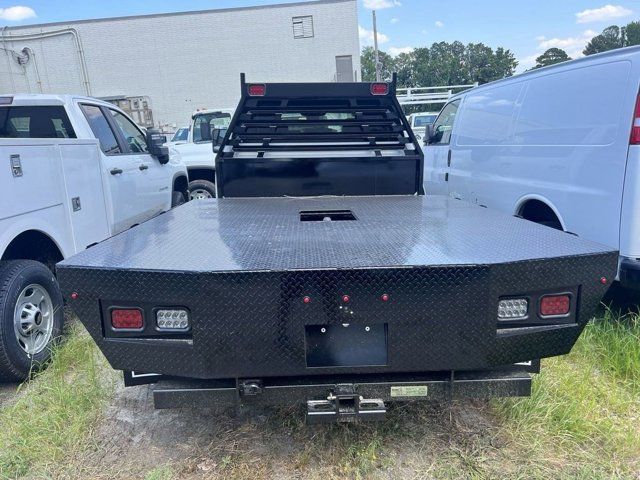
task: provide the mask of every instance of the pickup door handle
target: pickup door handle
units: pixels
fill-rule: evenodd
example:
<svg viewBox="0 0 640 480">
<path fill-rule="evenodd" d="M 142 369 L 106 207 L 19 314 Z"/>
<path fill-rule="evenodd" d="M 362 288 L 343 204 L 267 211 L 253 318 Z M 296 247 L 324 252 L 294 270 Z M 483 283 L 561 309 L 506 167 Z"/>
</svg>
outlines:
<svg viewBox="0 0 640 480">
<path fill-rule="evenodd" d="M 141 164 L 140 166 L 139 164 L 139 170 L 144 171 L 142 170 L 146 170 L 150 167 L 149 166 L 145 164 Z"/>
<path fill-rule="evenodd" d="M 452 154 L 451 149 L 448 150 L 447 163 L 447 167 L 450 167 L 451 165 L 451 158 Z"/>
<path fill-rule="evenodd" d="M 123 172 L 123 170 L 119 168 L 114 168 L 110 170 L 110 172 L 112 175 L 116 175 L 124 173 Z"/>
</svg>

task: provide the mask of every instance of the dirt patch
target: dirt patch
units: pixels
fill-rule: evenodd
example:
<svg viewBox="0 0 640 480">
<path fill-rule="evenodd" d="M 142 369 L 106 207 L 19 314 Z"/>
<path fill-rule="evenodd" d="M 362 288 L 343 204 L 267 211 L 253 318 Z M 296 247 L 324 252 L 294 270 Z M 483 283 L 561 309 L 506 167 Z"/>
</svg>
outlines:
<svg viewBox="0 0 640 480">
<path fill-rule="evenodd" d="M 429 478 L 456 477 L 461 468 L 468 469 L 469 460 L 480 444 L 484 450 L 494 448 L 497 439 L 495 421 L 484 403 L 465 402 L 448 406 L 440 404 L 404 404 L 392 406 L 385 421 L 381 423 L 317 426 L 305 426 L 301 409 L 273 409 L 253 410 L 240 417 L 233 417 L 230 413 L 206 409 L 154 410 L 150 387 L 118 388 L 114 401 L 107 409 L 104 421 L 91 437 L 89 447 L 81 458 L 76 458 L 64 473 L 72 477 L 115 478 L 143 477 L 150 472 L 159 472 L 159 478 L 366 478 Z"/>
<path fill-rule="evenodd" d="M 10 404 L 17 394 L 18 390 L 18 386 L 14 384 L 6 384 L 0 383 L 0 409 Z"/>
</svg>

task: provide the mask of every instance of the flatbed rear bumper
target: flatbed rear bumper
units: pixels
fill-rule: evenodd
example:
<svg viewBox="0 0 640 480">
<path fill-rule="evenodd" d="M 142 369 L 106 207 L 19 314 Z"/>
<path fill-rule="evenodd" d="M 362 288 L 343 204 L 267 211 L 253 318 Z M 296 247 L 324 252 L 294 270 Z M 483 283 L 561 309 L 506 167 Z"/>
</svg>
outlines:
<svg viewBox="0 0 640 480">
<path fill-rule="evenodd" d="M 198 380 L 160 379 L 152 388 L 155 408 L 244 408 L 274 406 L 306 405 L 308 423 L 362 420 L 379 420 L 383 418 L 390 403 L 401 401 L 448 401 L 461 399 L 529 396 L 531 392 L 531 375 L 539 370 L 539 360 L 526 365 L 517 365 L 480 372 L 442 372 L 372 375 L 341 375 L 329 377 L 293 377 L 257 379 L 229 379 L 209 381 Z M 125 380 L 132 378 L 130 372 L 125 372 Z"/>
</svg>

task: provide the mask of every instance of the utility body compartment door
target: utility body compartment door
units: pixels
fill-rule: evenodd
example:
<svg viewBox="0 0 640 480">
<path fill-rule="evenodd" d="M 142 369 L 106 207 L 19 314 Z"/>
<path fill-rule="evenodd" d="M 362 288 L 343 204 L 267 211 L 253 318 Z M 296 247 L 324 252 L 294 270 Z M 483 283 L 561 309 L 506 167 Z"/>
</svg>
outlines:
<svg viewBox="0 0 640 480">
<path fill-rule="evenodd" d="M 97 142 L 86 144 L 65 144 L 60 146 L 62 165 L 67 202 L 67 207 L 73 229 L 73 238 L 76 251 L 82 250 L 93 244 L 103 240 L 111 235 L 108 222 L 103 185 L 102 181 L 100 151 Z"/>
<path fill-rule="evenodd" d="M 23 141 L 3 140 L 0 146 L 0 161 L 5 164 L 0 166 L 0 183 L 3 187 L 0 191 L 0 218 L 9 218 L 59 205 L 63 202 L 63 186 L 60 180 L 59 152 L 57 146 L 48 141 L 35 141 L 28 145 Z"/>
</svg>

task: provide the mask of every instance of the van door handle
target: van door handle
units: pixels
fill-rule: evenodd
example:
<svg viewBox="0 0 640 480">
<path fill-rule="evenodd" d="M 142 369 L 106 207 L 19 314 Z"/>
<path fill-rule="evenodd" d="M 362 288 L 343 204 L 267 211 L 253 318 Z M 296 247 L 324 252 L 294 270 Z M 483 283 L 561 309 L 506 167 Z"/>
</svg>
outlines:
<svg viewBox="0 0 640 480">
<path fill-rule="evenodd" d="M 123 170 L 119 168 L 114 168 L 110 170 L 110 172 L 112 175 L 116 175 L 124 173 L 123 172 Z"/>
<path fill-rule="evenodd" d="M 447 167 L 450 167 L 451 165 L 451 159 L 452 153 L 451 149 L 448 150 L 447 163 Z"/>
<path fill-rule="evenodd" d="M 140 166 L 139 164 L 139 170 L 144 171 L 142 170 L 146 170 L 150 167 L 149 166 L 145 164 L 141 164 Z"/>
</svg>

